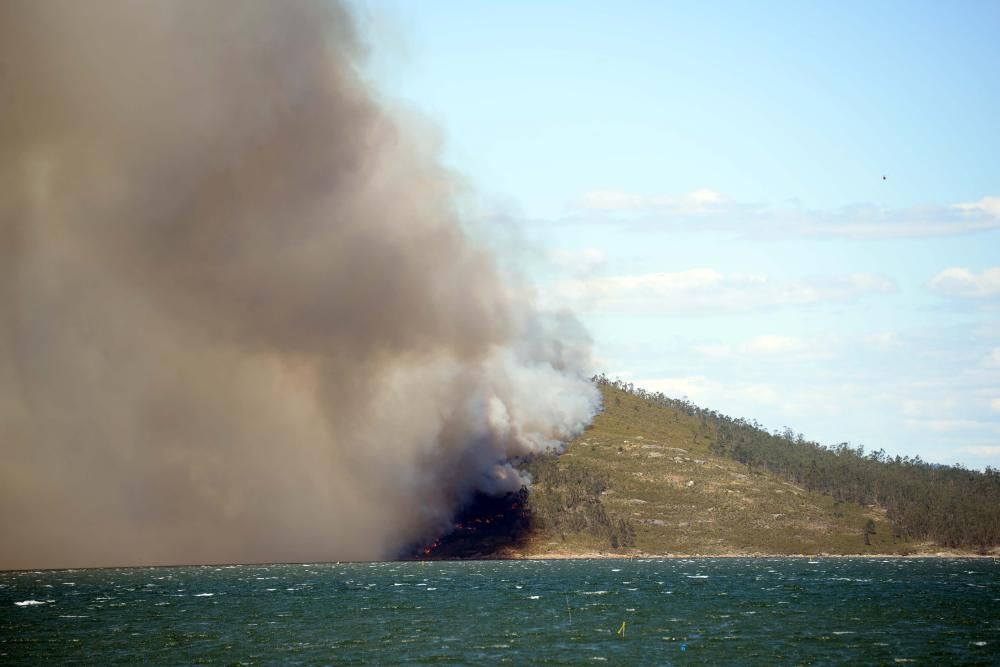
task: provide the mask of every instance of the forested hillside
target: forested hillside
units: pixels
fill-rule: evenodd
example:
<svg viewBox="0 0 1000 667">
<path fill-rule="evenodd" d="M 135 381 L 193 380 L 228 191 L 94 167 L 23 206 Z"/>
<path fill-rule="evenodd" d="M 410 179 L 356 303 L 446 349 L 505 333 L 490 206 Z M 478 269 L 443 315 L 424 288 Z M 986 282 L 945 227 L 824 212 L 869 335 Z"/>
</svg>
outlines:
<svg viewBox="0 0 1000 667">
<path fill-rule="evenodd" d="M 421 558 L 456 558 L 581 556 L 595 554 L 759 555 L 806 554 L 905 554 L 996 552 L 1000 519 L 1000 480 L 995 470 L 981 472 L 872 453 L 842 445 L 827 449 L 790 431 L 770 432 L 757 423 L 732 418 L 620 382 L 597 377 L 605 405 L 592 424 L 559 455 L 551 454 L 514 462 L 534 479 L 528 488 L 501 498 L 477 496 L 455 517 L 452 532 L 431 544 L 416 545 L 407 556 Z"/>
<path fill-rule="evenodd" d="M 699 427 L 710 441 L 709 448 L 713 454 L 736 461 L 746 466 L 747 471 L 767 470 L 807 490 L 827 495 L 837 500 L 883 508 L 899 539 L 916 541 L 929 540 L 941 546 L 986 551 L 1000 544 L 1000 471 L 988 468 L 982 472 L 961 467 L 927 463 L 916 457 L 889 457 L 882 449 L 866 453 L 863 447 L 854 448 L 844 443 L 829 448 L 808 440 L 790 430 L 769 431 L 755 421 L 736 419 L 693 405 L 688 401 L 669 398 L 660 393 L 651 393 L 627 383 L 600 376 L 595 380 L 607 391 L 633 396 L 651 405 L 678 411 L 698 420 Z"/>
<path fill-rule="evenodd" d="M 927 553 L 941 551 L 937 546 L 899 536 L 881 508 L 838 499 L 800 486 L 759 465 L 751 467 L 712 452 L 718 434 L 711 421 L 678 404 L 650 401 L 604 380 L 600 382 L 605 407 L 586 431 L 568 445 L 564 454 L 536 457 L 520 463 L 533 479 L 524 507 L 526 522 L 509 521 L 503 525 L 520 526 L 527 530 L 508 532 L 509 549 L 490 550 L 484 542 L 477 553 L 514 556 L 576 556 L 600 553 L 731 555 Z M 470 553 L 467 531 L 458 530 L 458 540 L 447 539 L 433 553 L 437 558 Z"/>
</svg>

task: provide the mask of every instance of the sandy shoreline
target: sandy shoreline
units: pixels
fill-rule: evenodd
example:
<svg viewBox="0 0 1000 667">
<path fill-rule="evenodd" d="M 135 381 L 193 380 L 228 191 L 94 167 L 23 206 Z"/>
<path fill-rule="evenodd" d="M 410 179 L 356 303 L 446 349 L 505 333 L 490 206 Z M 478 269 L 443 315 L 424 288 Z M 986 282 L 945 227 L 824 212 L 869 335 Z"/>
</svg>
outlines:
<svg viewBox="0 0 1000 667">
<path fill-rule="evenodd" d="M 961 553 L 953 552 L 916 553 L 905 555 L 896 553 L 846 554 L 785 554 L 763 553 L 730 553 L 696 554 L 628 554 L 597 552 L 554 552 L 545 554 L 513 555 L 507 557 L 512 560 L 577 560 L 600 559 L 637 560 L 660 559 L 730 558 L 797 558 L 808 559 L 833 558 L 898 559 L 926 559 L 935 558 L 952 559 L 956 558 L 971 559 L 1000 559 L 1000 555 L 994 554 Z"/>
</svg>

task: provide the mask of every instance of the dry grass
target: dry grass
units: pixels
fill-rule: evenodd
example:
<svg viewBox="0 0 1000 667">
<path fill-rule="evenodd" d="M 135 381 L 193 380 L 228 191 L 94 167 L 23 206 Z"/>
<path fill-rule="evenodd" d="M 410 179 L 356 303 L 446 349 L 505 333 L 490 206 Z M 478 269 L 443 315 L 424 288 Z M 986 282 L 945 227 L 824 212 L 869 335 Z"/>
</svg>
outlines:
<svg viewBox="0 0 1000 667">
<path fill-rule="evenodd" d="M 605 409 L 587 431 L 569 445 L 559 464 L 584 467 L 607 473 L 612 483 L 601 499 L 610 515 L 626 518 L 635 529 L 635 547 L 621 552 L 672 554 L 842 554 L 919 553 L 937 548 L 905 542 L 894 537 L 892 526 L 878 508 L 835 502 L 831 497 L 808 492 L 765 471 L 751 470 L 736 462 L 714 456 L 708 447 L 715 433 L 698 419 L 671 408 L 657 406 L 609 387 L 604 387 Z M 531 556 L 612 550 L 605 540 L 591 534 L 534 532 L 521 554 Z M 864 544 L 863 526 L 870 517 L 877 525 L 869 547 Z"/>
</svg>

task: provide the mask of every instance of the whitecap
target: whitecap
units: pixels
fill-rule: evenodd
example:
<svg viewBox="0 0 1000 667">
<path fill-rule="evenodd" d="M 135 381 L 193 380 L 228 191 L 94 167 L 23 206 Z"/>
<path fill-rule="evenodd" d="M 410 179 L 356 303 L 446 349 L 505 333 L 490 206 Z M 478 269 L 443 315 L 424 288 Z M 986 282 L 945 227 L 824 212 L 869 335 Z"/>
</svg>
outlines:
<svg viewBox="0 0 1000 667">
<path fill-rule="evenodd" d="M 597 591 L 587 592 L 585 591 L 580 593 L 583 595 L 603 595 L 608 593 L 608 591 L 604 590 L 599 590 Z"/>
<path fill-rule="evenodd" d="M 981 646 L 979 647 L 985 646 L 989 643 L 985 641 L 975 641 L 970 643 L 975 646 Z"/>
<path fill-rule="evenodd" d="M 14 602 L 15 605 L 21 607 L 25 607 L 38 605 L 42 605 L 47 603 L 47 601 L 40 601 L 31 599 L 29 600 Z"/>
<path fill-rule="evenodd" d="M 194 597 L 211 597 L 215 595 L 214 593 L 200 593 L 198 594 L 194 594 Z"/>
<path fill-rule="evenodd" d="M 529 599 L 535 600 L 540 599 L 540 596 L 538 595 L 531 595 L 533 596 L 529 596 Z"/>
<path fill-rule="evenodd" d="M 696 579 L 705 579 L 709 578 L 709 575 L 687 575 L 687 578 Z"/>
</svg>

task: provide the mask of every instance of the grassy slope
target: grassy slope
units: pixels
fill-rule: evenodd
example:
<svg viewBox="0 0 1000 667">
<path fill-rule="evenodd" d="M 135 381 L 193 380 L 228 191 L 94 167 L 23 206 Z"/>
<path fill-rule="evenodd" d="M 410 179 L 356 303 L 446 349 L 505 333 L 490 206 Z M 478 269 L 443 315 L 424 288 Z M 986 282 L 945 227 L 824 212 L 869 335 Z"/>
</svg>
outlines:
<svg viewBox="0 0 1000 667">
<path fill-rule="evenodd" d="M 605 410 L 559 459 L 559 466 L 580 466 L 608 473 L 611 487 L 601 497 L 609 516 L 627 518 L 635 530 L 635 547 L 620 552 L 672 554 L 839 554 L 940 552 L 939 548 L 926 544 L 913 544 L 894 538 L 892 526 L 878 508 L 836 502 L 830 497 L 803 490 L 765 471 L 752 470 L 737 462 L 716 457 L 708 450 L 714 434 L 712 425 L 670 408 L 656 406 L 610 387 L 603 387 Z M 555 531 L 536 530 L 517 553 L 532 556 L 589 551 L 612 552 L 607 539 L 580 531 L 559 534 Z M 877 526 L 869 547 L 864 544 L 863 527 L 870 517 Z M 532 493 L 545 493 L 544 485 L 539 485 Z"/>
</svg>

